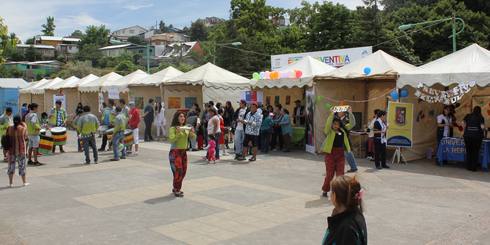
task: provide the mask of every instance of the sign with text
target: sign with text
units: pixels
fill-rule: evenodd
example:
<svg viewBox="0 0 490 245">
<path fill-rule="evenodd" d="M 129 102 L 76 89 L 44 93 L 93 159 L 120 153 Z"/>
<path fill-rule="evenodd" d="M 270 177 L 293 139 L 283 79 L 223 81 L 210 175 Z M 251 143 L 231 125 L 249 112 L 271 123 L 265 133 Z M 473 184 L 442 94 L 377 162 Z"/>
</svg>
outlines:
<svg viewBox="0 0 490 245">
<path fill-rule="evenodd" d="M 404 147 L 412 147 L 413 141 L 412 130 L 413 132 L 413 104 L 409 103 L 389 102 L 388 106 L 387 121 L 388 125 L 387 132 L 387 146 Z"/>
<path fill-rule="evenodd" d="M 304 53 L 283 54 L 279 55 L 271 55 L 271 70 L 279 70 L 284 68 L 298 61 L 307 56 L 310 56 L 323 62 L 334 67 L 341 67 L 348 64 L 372 54 L 372 46 L 365 46 L 367 47 L 362 47 L 343 49 L 321 51 Z"/>
<path fill-rule="evenodd" d="M 261 91 L 245 91 L 241 93 L 241 99 L 246 101 L 248 103 L 255 102 L 259 103 L 263 103 L 263 92 Z"/>
<path fill-rule="evenodd" d="M 332 108 L 332 112 L 336 113 L 337 112 L 347 112 L 349 110 L 350 106 L 349 105 L 346 105 L 342 106 L 335 106 Z"/>
<path fill-rule="evenodd" d="M 115 100 L 119 99 L 119 90 L 116 88 L 109 88 L 108 91 L 108 98 L 111 99 L 115 99 Z"/>
</svg>

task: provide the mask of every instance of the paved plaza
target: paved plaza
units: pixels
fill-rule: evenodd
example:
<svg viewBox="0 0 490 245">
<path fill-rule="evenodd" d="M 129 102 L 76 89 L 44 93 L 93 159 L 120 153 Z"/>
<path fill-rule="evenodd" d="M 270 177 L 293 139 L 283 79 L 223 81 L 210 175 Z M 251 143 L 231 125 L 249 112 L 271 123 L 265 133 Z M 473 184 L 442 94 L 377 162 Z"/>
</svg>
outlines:
<svg viewBox="0 0 490 245">
<path fill-rule="evenodd" d="M 154 142 L 141 144 L 140 154 L 118 162 L 110 162 L 111 153 L 101 153 L 99 165 L 84 166 L 82 154 L 77 152 L 71 135 L 71 145 L 67 146 L 68 153 L 39 158 L 46 165 L 39 167 L 29 167 L 27 171 L 30 187 L 20 187 L 20 178 L 16 175 L 14 180 L 15 188 L 7 188 L 6 163 L 1 163 L 2 172 L 0 178 L 5 184 L 0 187 L 0 244 L 320 244 L 332 206 L 328 200 L 320 197 L 325 168 L 322 158 L 299 151 L 258 156 L 257 162 L 244 164 L 233 161 L 231 155 L 214 165 L 207 165 L 202 159 L 203 152 L 190 152 L 190 163 L 183 187 L 185 198 L 176 198 L 171 195 L 171 174 L 168 161 L 169 144 Z M 418 162 L 394 166 L 389 170 L 375 171 L 371 162 L 360 160 L 359 176 L 366 190 L 366 217 L 370 244 L 490 244 L 490 173 L 474 173 L 457 166 L 436 167 L 432 162 Z"/>
</svg>

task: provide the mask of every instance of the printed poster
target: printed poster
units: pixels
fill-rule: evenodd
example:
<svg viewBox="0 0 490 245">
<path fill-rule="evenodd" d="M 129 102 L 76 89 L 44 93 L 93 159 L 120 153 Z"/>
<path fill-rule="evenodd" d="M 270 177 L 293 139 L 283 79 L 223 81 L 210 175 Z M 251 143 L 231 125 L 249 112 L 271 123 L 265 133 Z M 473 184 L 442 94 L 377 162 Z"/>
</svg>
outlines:
<svg viewBox="0 0 490 245">
<path fill-rule="evenodd" d="M 197 97 L 185 97 L 185 108 L 187 109 L 191 109 L 193 105 L 193 104 L 197 103 Z"/>
<path fill-rule="evenodd" d="M 407 147 L 411 148 L 413 143 L 413 104 L 409 103 L 389 102 L 388 106 L 387 121 L 388 126 L 387 133 L 387 145 L 397 147 Z"/>
<path fill-rule="evenodd" d="M 263 92 L 261 91 L 245 91 L 241 93 L 241 99 L 245 100 L 248 103 L 255 102 L 259 103 L 263 103 Z"/>
<path fill-rule="evenodd" d="M 305 128 L 306 140 L 306 144 L 305 149 L 307 152 L 315 154 L 315 147 L 314 126 L 314 122 L 315 100 L 315 94 L 313 89 L 310 89 L 305 91 L 306 97 L 306 124 Z"/>
<path fill-rule="evenodd" d="M 168 100 L 168 109 L 180 109 L 181 107 L 181 98 L 179 97 L 169 97 Z"/>
<path fill-rule="evenodd" d="M 119 98 L 119 90 L 116 88 L 109 88 L 108 91 L 108 98 L 111 99 L 118 100 Z"/>
</svg>

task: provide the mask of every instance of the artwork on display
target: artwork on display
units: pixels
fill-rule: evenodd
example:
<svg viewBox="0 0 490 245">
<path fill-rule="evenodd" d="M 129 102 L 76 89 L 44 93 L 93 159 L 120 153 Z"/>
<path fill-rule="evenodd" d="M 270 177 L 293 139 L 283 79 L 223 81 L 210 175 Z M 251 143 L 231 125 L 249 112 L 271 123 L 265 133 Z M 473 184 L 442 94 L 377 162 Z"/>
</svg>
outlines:
<svg viewBox="0 0 490 245">
<path fill-rule="evenodd" d="M 143 109 L 144 107 L 144 98 L 142 97 L 134 97 L 134 100 L 136 108 Z"/>
<path fill-rule="evenodd" d="M 259 103 L 263 103 L 263 92 L 261 91 L 245 91 L 241 92 L 241 99 L 244 100 L 248 103 L 255 102 Z"/>
<path fill-rule="evenodd" d="M 386 138 L 387 138 L 387 146 L 404 147 L 412 147 L 413 141 L 413 114 L 414 112 L 412 103 L 389 102 L 388 106 L 387 121 L 388 126 Z"/>
<path fill-rule="evenodd" d="M 290 105 L 291 103 L 291 96 L 287 95 L 289 96 L 286 96 L 286 100 L 285 103 L 286 105 Z"/>
<path fill-rule="evenodd" d="M 266 100 L 265 104 L 267 105 L 271 105 L 271 97 L 270 96 L 266 96 Z"/>
<path fill-rule="evenodd" d="M 109 88 L 108 91 L 108 98 L 111 99 L 118 100 L 119 98 L 119 90 L 116 88 Z"/>
<path fill-rule="evenodd" d="M 417 89 L 415 93 L 415 96 L 424 101 L 431 103 L 442 103 L 446 105 L 456 104 L 458 101 L 462 99 L 463 95 L 467 93 L 477 84 L 474 80 L 469 82 L 462 82 L 457 85 L 451 89 L 445 90 L 447 91 L 437 90 L 429 87 L 421 83 L 418 84 Z"/>
<path fill-rule="evenodd" d="M 305 128 L 306 134 L 306 143 L 305 150 L 308 152 L 315 154 L 315 147 L 314 126 L 314 121 L 315 101 L 316 99 L 313 88 L 308 90 L 306 90 L 306 124 Z"/>
<path fill-rule="evenodd" d="M 179 97 L 169 97 L 168 100 L 168 109 L 180 109 L 181 107 L 181 98 Z"/>
<path fill-rule="evenodd" d="M 66 96 L 63 94 L 56 94 L 58 95 L 53 95 L 53 107 L 56 103 L 56 101 L 61 101 L 62 103 L 62 107 L 65 111 L 66 109 Z"/>
<path fill-rule="evenodd" d="M 274 105 L 276 105 L 280 104 L 280 96 L 275 96 L 274 101 Z"/>
<path fill-rule="evenodd" d="M 185 97 L 185 108 L 189 109 L 193 107 L 192 106 L 196 103 L 197 103 L 197 97 Z"/>
</svg>

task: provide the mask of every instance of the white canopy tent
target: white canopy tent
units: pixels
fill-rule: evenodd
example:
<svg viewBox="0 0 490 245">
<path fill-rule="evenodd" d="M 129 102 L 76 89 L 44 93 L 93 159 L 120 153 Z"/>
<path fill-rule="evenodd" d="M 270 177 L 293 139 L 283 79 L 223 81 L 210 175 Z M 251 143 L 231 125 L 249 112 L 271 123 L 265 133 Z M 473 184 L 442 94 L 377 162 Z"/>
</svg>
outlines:
<svg viewBox="0 0 490 245">
<path fill-rule="evenodd" d="M 61 82 L 63 82 L 63 79 L 62 79 L 58 77 L 55 78 L 42 83 L 41 82 L 37 85 L 29 89 L 31 94 L 44 94 L 46 88 L 48 88 Z"/>
<path fill-rule="evenodd" d="M 101 89 L 103 92 L 107 92 L 112 88 L 116 89 L 120 92 L 126 92 L 128 89 L 128 85 L 133 82 L 143 79 L 149 76 L 146 72 L 143 71 L 139 69 L 125 76 L 115 80 L 111 80 L 104 83 Z"/>
<path fill-rule="evenodd" d="M 30 85 L 24 79 L 18 78 L 0 78 L 0 88 L 13 88 L 22 89 L 27 87 Z"/>
<path fill-rule="evenodd" d="M 86 76 L 77 81 L 77 82 L 65 84 L 64 87 L 65 88 L 77 88 L 81 85 L 83 85 L 91 82 L 100 77 L 92 74 L 90 74 Z"/>
<path fill-rule="evenodd" d="M 201 85 L 202 89 L 203 101 L 216 101 L 223 102 L 230 101 L 236 103 L 240 98 L 242 92 L 250 89 L 250 81 L 246 78 L 224 69 L 211 63 L 206 64 L 181 75 L 171 79 L 163 83 L 165 86 L 170 85 Z"/>
<path fill-rule="evenodd" d="M 51 90 L 57 90 L 63 88 L 64 88 L 65 85 L 69 83 L 75 83 L 79 81 L 80 80 L 79 78 L 75 76 L 72 76 L 64 80 L 54 84 L 52 84 L 48 87 L 47 87 L 44 89 Z"/>
<path fill-rule="evenodd" d="M 20 93 L 23 94 L 28 94 L 30 93 L 30 89 L 36 86 L 41 83 L 45 83 L 50 80 L 48 80 L 44 78 L 42 79 L 41 80 L 29 83 L 27 86 L 21 89 L 20 88 Z"/>
<path fill-rule="evenodd" d="M 428 63 L 410 71 L 402 72 L 397 82 L 397 87 L 401 88 L 407 85 L 414 87 L 417 87 L 419 83 L 429 86 L 436 84 L 440 84 L 446 86 L 462 82 L 475 81 L 478 86 L 483 87 L 490 84 L 490 51 L 483 48 L 476 44 L 472 44 L 472 45 L 436 60 Z"/>
<path fill-rule="evenodd" d="M 335 68 L 310 56 L 307 56 L 302 59 L 277 71 L 282 72 L 293 71 L 298 70 L 302 72 L 302 78 L 283 78 L 275 80 L 267 79 L 256 80 L 252 80 L 251 83 L 252 87 L 263 88 L 280 88 L 284 87 L 288 88 L 297 87 L 301 88 L 305 86 L 311 87 L 314 76 L 324 74 L 335 70 Z"/>
<path fill-rule="evenodd" d="M 78 90 L 83 93 L 84 92 L 88 93 L 91 92 L 99 92 L 103 86 L 105 86 L 106 83 L 120 79 L 122 76 L 114 72 L 112 72 L 96 79 L 89 81 L 84 82 L 86 83 L 81 84 L 78 86 Z"/>
<path fill-rule="evenodd" d="M 168 67 L 160 71 L 148 76 L 141 79 L 131 81 L 129 85 L 130 86 L 158 86 L 168 80 L 184 74 L 184 73 L 175 68 L 171 66 Z"/>
</svg>

